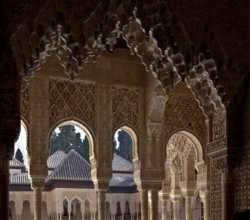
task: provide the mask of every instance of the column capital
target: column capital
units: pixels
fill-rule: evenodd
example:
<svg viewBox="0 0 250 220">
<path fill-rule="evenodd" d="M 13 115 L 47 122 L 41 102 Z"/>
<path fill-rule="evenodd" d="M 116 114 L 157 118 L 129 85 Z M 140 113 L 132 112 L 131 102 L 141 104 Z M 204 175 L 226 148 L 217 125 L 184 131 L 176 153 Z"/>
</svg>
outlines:
<svg viewBox="0 0 250 220">
<path fill-rule="evenodd" d="M 14 151 L 14 146 L 15 142 L 14 139 L 8 139 L 4 138 L 3 140 L 0 136 L 0 159 L 8 159 L 8 160 L 12 158 Z"/>
<path fill-rule="evenodd" d="M 100 190 L 108 190 L 109 188 L 109 182 L 112 177 L 112 168 L 101 167 L 97 167 L 91 170 L 91 172 L 92 182 L 93 180 L 95 190 L 97 191 Z"/>
<path fill-rule="evenodd" d="M 99 180 L 99 179 L 95 181 L 93 179 L 94 185 L 95 192 L 96 191 L 102 191 L 106 192 L 109 188 L 109 181 L 105 180 Z"/>
<path fill-rule="evenodd" d="M 33 164 L 32 162 L 29 166 L 30 170 L 29 168 L 29 174 L 32 180 L 35 179 L 33 180 L 45 179 L 48 175 L 48 169 L 47 164 L 45 165 L 41 163 L 37 164 Z"/>
<path fill-rule="evenodd" d="M 162 189 L 162 181 L 155 181 L 155 182 L 148 180 L 150 181 L 144 180 L 140 180 L 142 181 L 136 182 L 138 191 L 144 191 L 142 190 L 153 191 L 161 191 Z"/>
<path fill-rule="evenodd" d="M 45 185 L 45 178 L 37 178 L 33 176 L 32 178 L 31 176 L 32 181 L 31 182 L 31 186 L 33 190 L 39 189 L 43 190 Z"/>
<path fill-rule="evenodd" d="M 194 192 L 196 188 L 196 181 L 191 180 L 188 180 L 180 182 L 180 187 L 182 191 L 186 193 L 187 191 L 187 193 L 192 192 Z"/>
</svg>

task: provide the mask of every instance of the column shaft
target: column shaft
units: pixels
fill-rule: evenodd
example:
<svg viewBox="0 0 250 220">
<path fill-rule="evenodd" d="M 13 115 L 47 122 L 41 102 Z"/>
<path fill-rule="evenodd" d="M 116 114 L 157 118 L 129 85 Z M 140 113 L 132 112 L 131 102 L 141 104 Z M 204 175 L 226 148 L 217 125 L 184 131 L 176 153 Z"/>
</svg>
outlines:
<svg viewBox="0 0 250 220">
<path fill-rule="evenodd" d="M 154 191 L 156 190 L 150 192 L 151 207 L 149 208 L 151 209 L 150 212 L 150 220 L 158 220 L 158 191 Z"/>
<path fill-rule="evenodd" d="M 204 204 L 203 209 L 204 207 L 204 220 L 210 220 L 210 195 L 207 193 L 205 200 L 203 203 Z"/>
<path fill-rule="evenodd" d="M 98 193 L 98 220 L 105 220 L 105 211 L 106 213 L 105 207 L 106 203 L 105 192 L 104 190 L 99 190 Z"/>
<path fill-rule="evenodd" d="M 21 220 L 21 214 L 16 214 L 16 218 L 17 220 Z"/>
<path fill-rule="evenodd" d="M 178 215 L 179 205 L 179 201 L 175 200 L 173 202 L 173 213 L 174 217 L 173 215 L 173 220 L 178 220 Z"/>
<path fill-rule="evenodd" d="M 95 220 L 96 218 L 95 217 L 95 213 L 91 213 L 91 220 Z"/>
<path fill-rule="evenodd" d="M 166 199 L 162 199 L 162 220 L 167 220 L 167 200 Z"/>
<path fill-rule="evenodd" d="M 0 157 L 0 205 L 1 209 L 0 214 L 0 219 L 9 219 L 9 161 L 7 157 Z"/>
<path fill-rule="evenodd" d="M 42 189 L 39 187 L 35 187 L 34 190 L 35 198 L 34 215 L 34 219 L 37 220 L 42 220 Z"/>
<path fill-rule="evenodd" d="M 141 198 L 141 219 L 146 220 L 148 220 L 148 191 L 146 190 L 142 190 L 140 194 Z"/>
<path fill-rule="evenodd" d="M 186 216 L 186 220 L 192 220 L 191 217 L 191 197 L 186 197 L 185 200 L 185 206 Z"/>
</svg>

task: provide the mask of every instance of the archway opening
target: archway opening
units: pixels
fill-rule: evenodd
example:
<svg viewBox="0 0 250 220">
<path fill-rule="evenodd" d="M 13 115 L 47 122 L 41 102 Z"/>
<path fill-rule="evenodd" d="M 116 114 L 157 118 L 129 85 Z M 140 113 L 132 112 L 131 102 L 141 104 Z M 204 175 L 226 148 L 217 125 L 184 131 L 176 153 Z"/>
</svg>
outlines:
<svg viewBox="0 0 250 220">
<path fill-rule="evenodd" d="M 28 201 L 24 201 L 23 204 L 23 208 L 21 218 L 21 220 L 32 220 L 33 218 L 31 211 L 30 202 Z"/>
<path fill-rule="evenodd" d="M 20 162 L 24 164 L 25 168 L 25 171 L 27 171 L 29 166 L 28 165 L 28 161 L 27 144 L 27 139 L 28 135 L 27 128 L 23 121 L 21 121 L 21 128 L 20 133 L 18 139 L 15 144 L 14 151 L 14 158 Z"/>
<path fill-rule="evenodd" d="M 50 155 L 52 155 L 58 151 L 61 151 L 67 154 L 72 150 L 76 151 L 79 154 L 87 161 L 89 162 L 90 161 L 89 156 L 89 141 L 87 136 L 83 129 L 71 122 L 67 122 L 69 123 L 64 123 L 60 125 L 52 132 L 50 142 Z"/>
<path fill-rule="evenodd" d="M 203 220 L 204 218 L 204 205 L 200 198 L 199 193 L 196 193 L 195 198 L 194 196 L 193 207 L 193 219 L 196 220 Z"/>
<path fill-rule="evenodd" d="M 137 193 L 137 189 L 136 184 L 134 178 L 134 164 L 135 158 L 138 159 L 136 147 L 137 147 L 137 139 L 135 134 L 133 130 L 128 127 L 124 126 L 115 132 L 114 137 L 114 150 L 113 148 L 114 154 L 112 164 L 112 178 L 110 182 L 109 192 L 112 194 L 111 198 L 109 195 L 113 212 L 117 219 L 123 218 L 128 220 L 133 214 L 135 217 L 136 210 L 135 208 L 131 209 L 129 204 L 141 201 L 139 198 L 140 197 L 132 196 Z"/>
<path fill-rule="evenodd" d="M 164 183 L 167 187 L 165 187 L 169 189 L 168 192 L 162 192 L 170 195 L 170 200 L 177 208 L 176 203 L 179 207 L 179 211 L 175 208 L 169 210 L 174 218 L 178 218 L 183 219 L 190 218 L 194 219 L 193 212 L 191 204 L 194 200 L 195 193 L 199 192 L 200 188 L 200 183 L 199 174 L 206 175 L 205 163 L 203 159 L 203 151 L 202 146 L 199 140 L 192 134 L 188 132 L 184 131 L 180 131 L 173 134 L 169 139 L 166 148 L 165 178 Z M 190 207 L 190 210 L 186 210 L 186 207 Z"/>
<path fill-rule="evenodd" d="M 84 203 L 80 203 L 82 202 L 78 200 L 80 199 L 75 198 L 71 203 L 71 217 L 72 215 L 71 219 L 80 220 L 84 219 L 82 217 L 83 214 L 84 216 L 84 213 L 81 213 L 85 210 L 81 208 L 83 207 L 81 206 L 84 206 Z M 85 219 L 87 219 L 86 217 Z"/>
</svg>

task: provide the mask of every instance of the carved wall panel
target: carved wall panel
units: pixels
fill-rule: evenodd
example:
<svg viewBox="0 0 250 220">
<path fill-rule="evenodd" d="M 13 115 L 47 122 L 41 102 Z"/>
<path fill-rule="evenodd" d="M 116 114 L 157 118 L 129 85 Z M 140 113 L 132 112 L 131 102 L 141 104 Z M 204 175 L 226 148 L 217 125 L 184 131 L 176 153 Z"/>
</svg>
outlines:
<svg viewBox="0 0 250 220">
<path fill-rule="evenodd" d="M 215 115 L 212 121 L 212 140 L 217 140 L 225 137 L 226 135 L 226 115 L 224 114 L 218 114 L 216 115 Z"/>
<path fill-rule="evenodd" d="M 101 167 L 110 168 L 111 171 L 112 151 L 113 146 L 109 146 L 112 144 L 112 120 L 109 119 L 111 119 L 112 111 L 111 112 L 112 106 L 111 87 L 110 85 L 98 84 L 97 87 L 98 104 L 97 105 L 97 122 L 98 120 L 97 129 L 97 145 L 100 146 L 97 150 L 98 163 L 99 163 Z"/>
<path fill-rule="evenodd" d="M 32 79 L 30 86 L 30 133 L 28 147 L 28 153 L 30 157 L 30 169 L 29 171 L 31 176 L 36 175 L 42 175 L 47 176 L 47 160 L 49 153 L 49 148 L 47 144 L 48 132 L 48 81 L 46 77 L 42 76 L 37 76 Z"/>
<path fill-rule="evenodd" d="M 20 104 L 20 109 L 22 120 L 24 120 L 27 125 L 28 125 L 30 120 L 29 117 L 29 104 L 30 106 L 29 100 L 30 102 L 29 97 L 29 84 L 23 84 L 21 85 Z"/>
<path fill-rule="evenodd" d="M 250 85 L 248 85 L 247 92 L 247 96 L 245 100 L 244 112 L 243 115 L 244 119 L 243 136 L 244 136 L 243 147 L 242 151 L 239 156 L 238 167 L 236 170 L 236 175 L 235 179 L 236 183 L 236 210 L 239 211 L 244 211 L 250 207 L 250 199 L 249 201 L 250 195 L 250 147 L 249 149 L 250 143 L 250 92 Z"/>
<path fill-rule="evenodd" d="M 166 143 L 169 136 L 170 134 L 177 130 L 184 129 L 186 129 L 193 132 L 193 133 L 198 135 L 204 142 L 206 138 L 207 127 L 206 129 L 206 123 L 205 121 L 206 119 L 197 101 L 191 98 L 179 97 L 170 97 L 170 98 L 166 105 L 165 110 L 165 119 L 164 126 L 165 124 Z"/>
<path fill-rule="evenodd" d="M 72 118 L 83 120 L 93 131 L 95 126 L 95 105 L 96 101 L 95 88 L 95 84 L 91 83 L 82 82 L 74 80 L 74 81 L 60 79 L 50 78 L 49 81 L 49 123 L 50 127 L 54 126 L 58 122 L 63 119 Z"/>
<path fill-rule="evenodd" d="M 214 220 L 221 220 L 222 218 L 222 200 L 221 183 L 221 173 L 217 168 L 217 163 L 213 161 L 211 161 L 211 193 L 211 219 Z"/>
<path fill-rule="evenodd" d="M 179 133 L 172 135 L 168 142 L 167 148 L 166 149 L 167 153 L 167 157 L 173 157 L 173 158 L 177 155 L 181 156 L 182 160 L 183 158 L 187 158 L 191 155 L 194 155 L 197 162 L 202 162 L 202 149 L 197 149 L 197 146 L 186 136 L 180 133 Z"/>
<path fill-rule="evenodd" d="M 249 201 L 250 195 L 250 150 L 249 148 L 245 148 L 240 155 L 240 160 L 239 167 L 236 171 L 236 179 L 235 177 L 236 185 L 236 210 L 239 211 L 244 211 L 248 209 L 249 209 L 250 205 L 250 199 Z"/>
<path fill-rule="evenodd" d="M 117 128 L 122 125 L 132 126 L 130 127 L 134 129 L 138 131 L 139 125 L 139 120 L 141 112 L 140 111 L 140 102 L 142 94 L 142 93 L 141 89 L 137 88 L 127 88 L 123 87 L 113 86 L 112 89 L 112 93 L 113 101 L 112 105 L 113 119 L 113 128 Z"/>
<path fill-rule="evenodd" d="M 217 140 L 209 143 L 208 146 L 208 151 L 209 153 L 214 152 L 227 147 L 227 138 L 223 138 L 218 140 Z"/>
</svg>

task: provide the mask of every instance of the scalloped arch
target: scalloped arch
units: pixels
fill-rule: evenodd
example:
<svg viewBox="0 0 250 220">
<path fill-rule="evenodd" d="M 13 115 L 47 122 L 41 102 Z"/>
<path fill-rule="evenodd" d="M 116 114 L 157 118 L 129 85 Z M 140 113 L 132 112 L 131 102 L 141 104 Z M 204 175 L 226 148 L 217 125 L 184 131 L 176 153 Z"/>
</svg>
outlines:
<svg viewBox="0 0 250 220">
<path fill-rule="evenodd" d="M 102 54 L 102 50 L 108 49 L 110 50 L 119 44 L 119 40 L 124 39 L 132 54 L 135 54 L 141 58 L 141 62 L 145 65 L 148 71 L 155 73 L 162 86 L 167 92 L 167 96 L 172 88 L 173 84 L 181 80 L 186 80 L 194 92 L 197 99 L 199 100 L 207 115 L 220 114 L 225 109 L 221 99 L 213 82 L 210 78 L 211 72 L 216 72 L 217 70 L 215 62 L 212 58 L 206 59 L 202 53 L 193 57 L 193 62 L 185 64 L 185 57 L 178 48 L 178 45 L 169 43 L 164 53 L 162 51 L 153 35 L 155 28 L 150 28 L 148 37 L 137 16 L 137 8 L 133 10 L 132 17 L 128 18 L 128 23 L 121 27 L 119 20 L 118 11 L 112 22 L 108 22 L 106 26 L 101 30 L 97 31 L 96 27 L 99 27 L 103 22 L 105 14 L 101 4 L 97 5 L 96 9 L 87 20 L 75 19 L 81 17 L 75 8 L 69 4 L 69 0 L 54 4 L 49 0 L 41 11 L 31 27 L 26 24 L 20 26 L 11 39 L 11 43 L 16 59 L 18 69 L 24 83 L 28 83 L 30 78 L 35 74 L 35 69 L 40 68 L 41 63 L 46 61 L 47 57 L 54 53 L 58 55 L 67 75 L 72 79 L 78 74 L 80 69 L 84 68 L 84 63 L 95 59 Z M 104 35 L 105 30 L 112 30 L 105 33 L 110 33 L 108 37 Z M 180 21 L 175 17 L 175 23 L 181 25 Z M 115 27 L 112 25 L 118 20 Z M 180 30 L 184 31 L 183 26 Z"/>
</svg>

